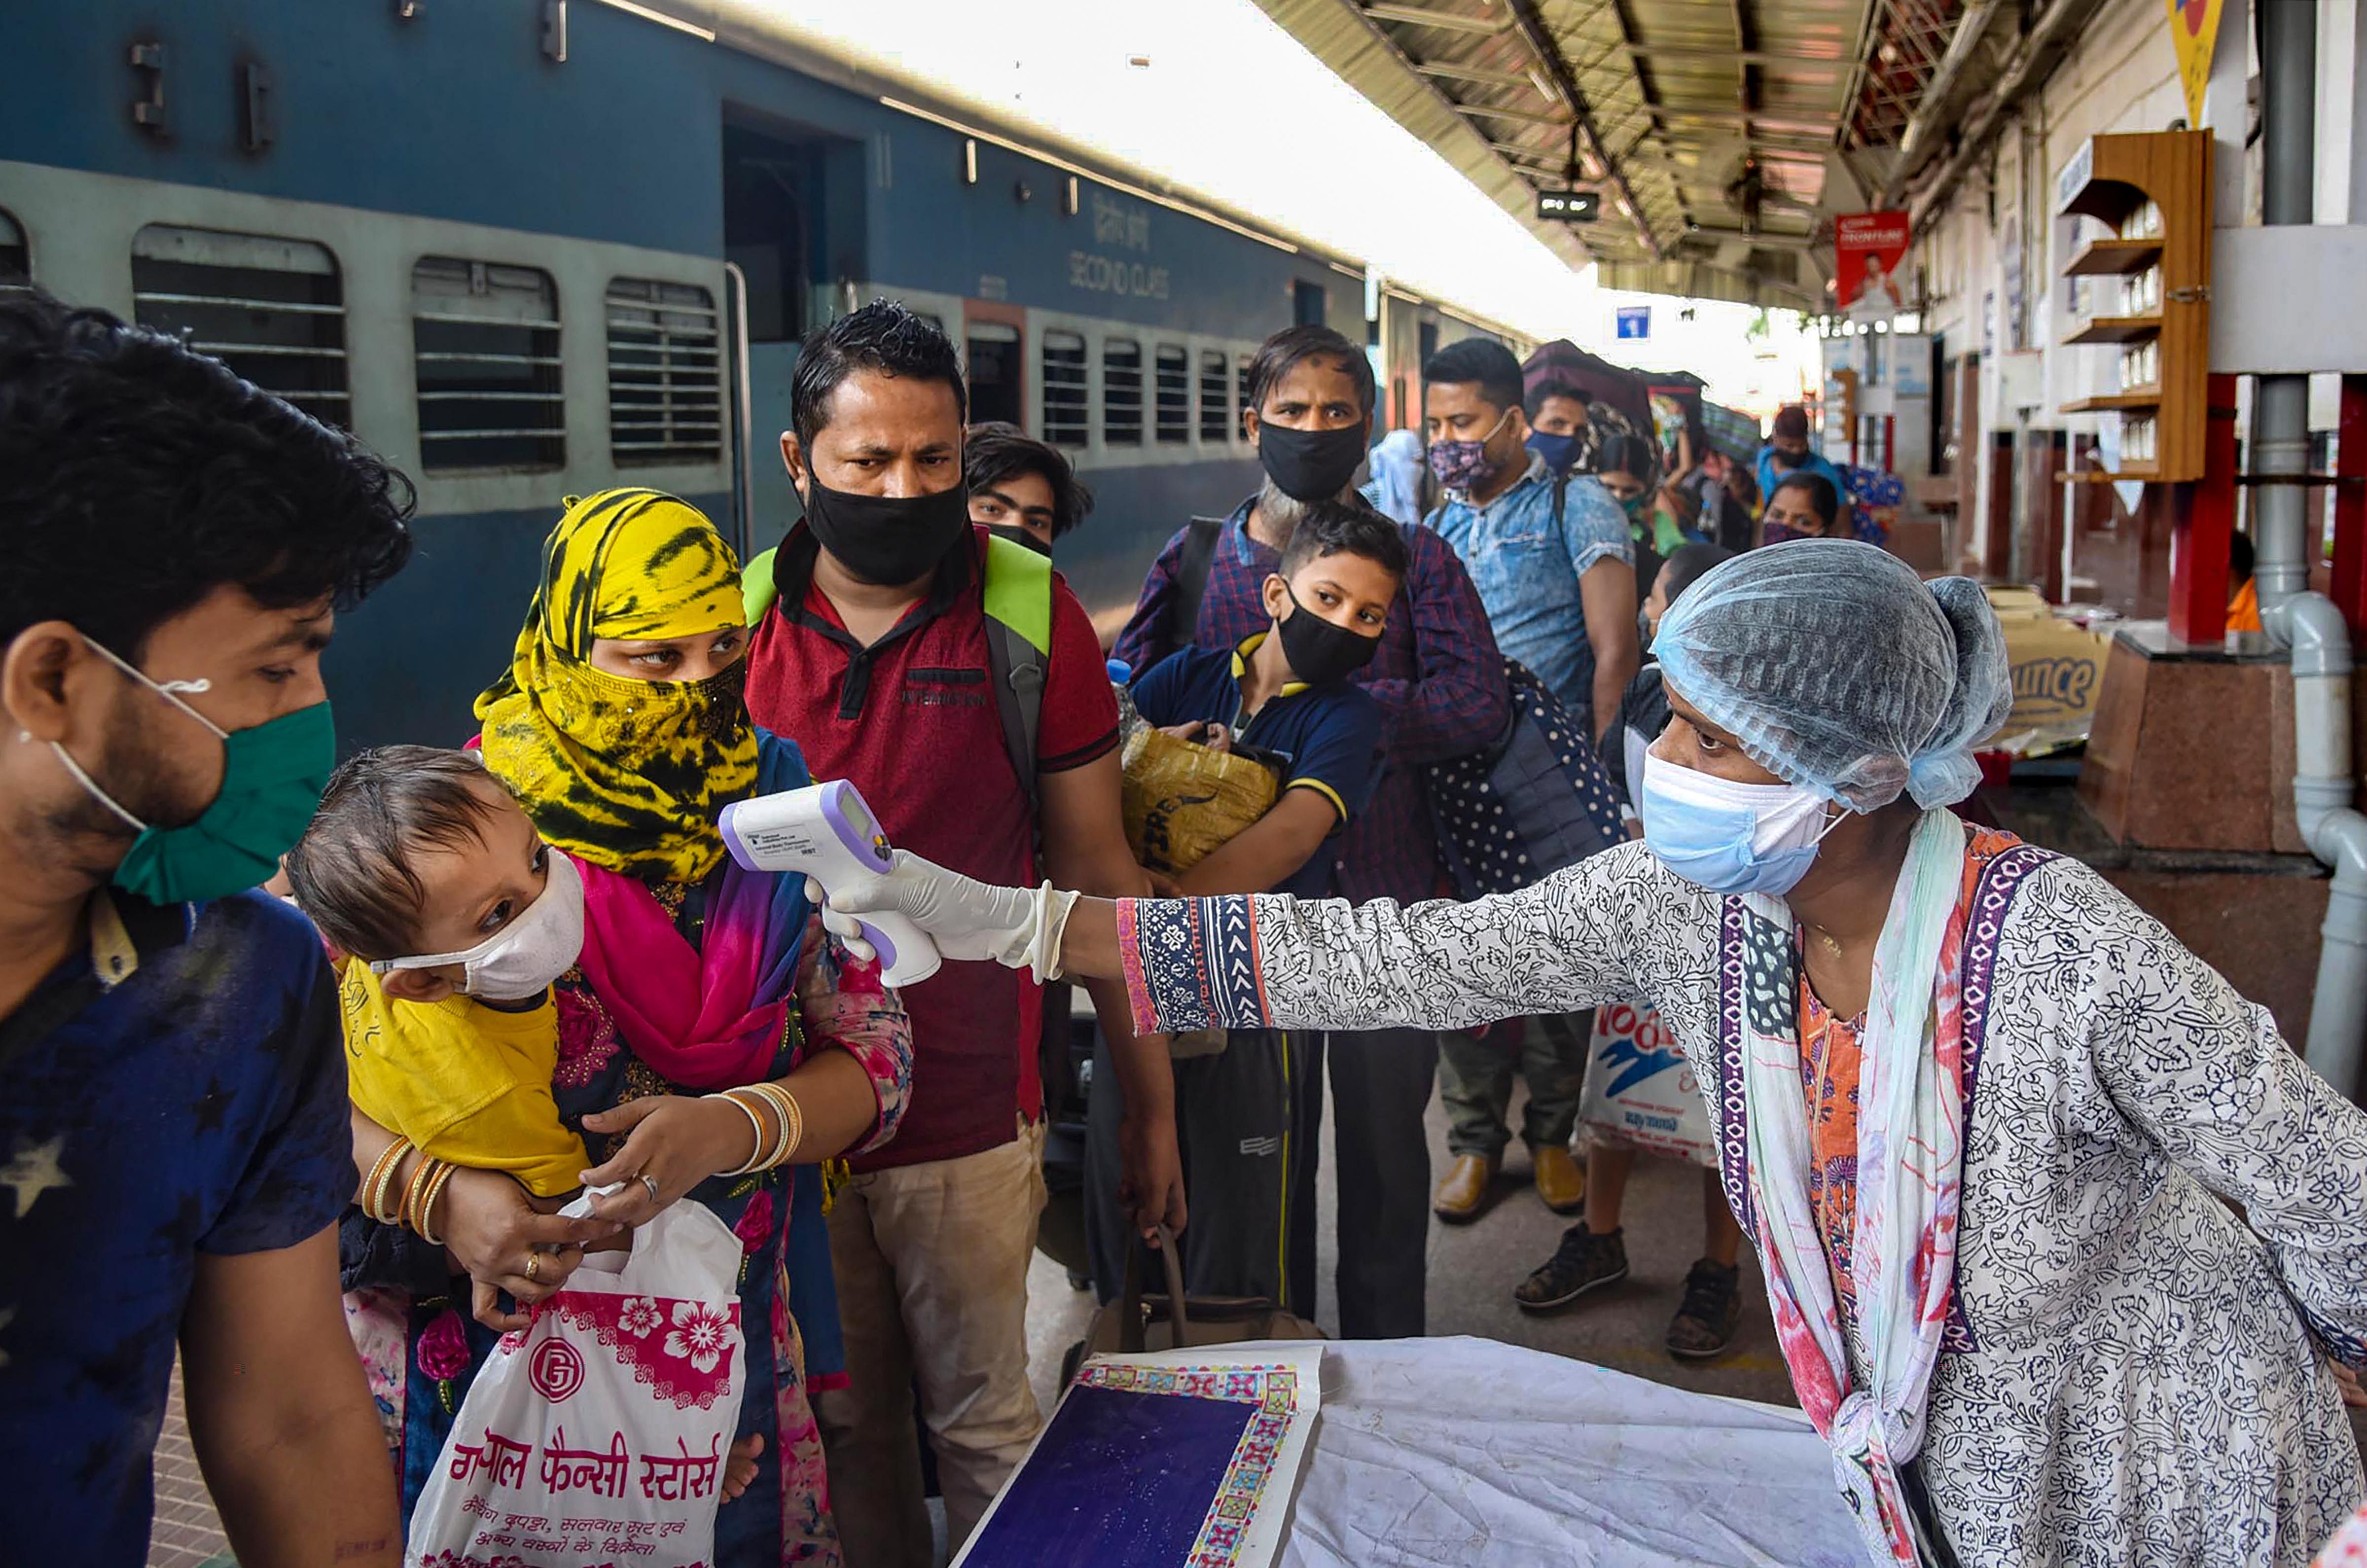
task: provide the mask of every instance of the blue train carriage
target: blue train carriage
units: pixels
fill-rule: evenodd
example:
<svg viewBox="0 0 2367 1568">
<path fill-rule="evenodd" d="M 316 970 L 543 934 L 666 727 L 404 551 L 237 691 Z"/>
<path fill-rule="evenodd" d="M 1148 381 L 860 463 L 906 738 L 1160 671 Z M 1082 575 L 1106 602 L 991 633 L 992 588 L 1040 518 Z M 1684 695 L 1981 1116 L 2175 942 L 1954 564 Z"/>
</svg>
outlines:
<svg viewBox="0 0 2367 1568">
<path fill-rule="evenodd" d="M 884 293 L 936 318 L 966 348 L 976 416 L 1009 418 L 1070 450 L 1102 501 L 1089 531 L 1062 545 L 1061 564 L 1106 630 L 1121 623 L 1150 556 L 1187 513 L 1226 506 L 1255 486 L 1255 456 L 1240 433 L 1240 383 L 1256 342 L 1291 321 L 1326 321 L 1355 335 L 1369 289 L 1361 266 L 1082 152 L 999 128 L 991 115 L 835 54 L 757 7 L 521 0 L 320 7 L 301 0 L 221 0 L 158 15 L 130 0 L 39 0 L 14 14 L 0 69 L 0 274 L 180 333 L 318 417 L 348 426 L 417 481 L 418 562 L 347 621 L 331 658 L 345 744 L 462 738 L 475 693 L 505 664 L 561 497 L 640 483 L 685 494 L 753 548 L 775 542 L 796 513 L 777 454 L 797 340 L 813 323 Z"/>
</svg>

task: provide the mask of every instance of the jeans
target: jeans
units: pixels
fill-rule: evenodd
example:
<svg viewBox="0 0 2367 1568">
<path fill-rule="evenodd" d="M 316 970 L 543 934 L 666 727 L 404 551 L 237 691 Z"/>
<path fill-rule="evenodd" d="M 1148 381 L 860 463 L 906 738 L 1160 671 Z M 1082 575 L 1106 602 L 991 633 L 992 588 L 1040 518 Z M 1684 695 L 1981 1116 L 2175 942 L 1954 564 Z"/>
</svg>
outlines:
<svg viewBox="0 0 2367 1568">
<path fill-rule="evenodd" d="M 1448 1149 L 1452 1156 L 1497 1158 L 1510 1141 L 1508 1116 L 1516 1069 L 1530 1090 L 1523 1113 L 1523 1138 L 1531 1148 L 1569 1145 L 1578 1116 L 1592 1031 L 1592 1013 L 1530 1017 L 1519 1021 L 1522 1032 L 1517 1048 L 1507 1044 L 1500 1030 L 1478 1038 L 1461 1031 L 1441 1036 L 1440 1089 L 1449 1117 Z"/>
</svg>

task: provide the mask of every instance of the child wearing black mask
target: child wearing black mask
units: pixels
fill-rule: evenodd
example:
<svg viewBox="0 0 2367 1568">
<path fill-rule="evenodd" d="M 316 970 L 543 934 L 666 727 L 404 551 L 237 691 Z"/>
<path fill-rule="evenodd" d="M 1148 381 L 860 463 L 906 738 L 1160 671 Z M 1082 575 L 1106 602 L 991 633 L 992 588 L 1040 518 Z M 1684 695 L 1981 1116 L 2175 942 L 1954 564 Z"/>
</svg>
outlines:
<svg viewBox="0 0 2367 1568">
<path fill-rule="evenodd" d="M 1362 809 L 1380 772 L 1381 713 L 1376 702 L 1349 679 L 1371 659 L 1410 561 L 1402 528 L 1357 501 L 1310 503 L 1263 592 L 1272 625 L 1231 649 L 1184 649 L 1151 667 L 1132 690 L 1141 716 L 1180 739 L 1259 755 L 1280 769 L 1280 794 L 1267 813 L 1160 890 L 1198 897 L 1278 891 L 1313 898 L 1331 894 L 1331 857 L 1321 848 Z M 1196 1295 L 1263 1297 L 1304 1316 L 1314 1307 L 1316 1154 L 1321 1112 L 1321 1035 L 1233 1030 L 1220 1053 L 1175 1062 L 1176 1117 L 1193 1219 L 1182 1240 L 1187 1288 Z"/>
<path fill-rule="evenodd" d="M 1401 528 L 1359 502 L 1312 502 L 1263 591 L 1272 626 L 1231 649 L 1184 649 L 1150 668 L 1132 690 L 1141 717 L 1178 737 L 1221 749 L 1251 750 L 1281 765 L 1281 794 L 1266 816 L 1184 874 L 1177 889 L 1184 897 L 1279 890 L 1315 897 L 1327 892 L 1325 868 L 1310 863 L 1323 840 L 1346 825 L 1376 775 L 1381 721 L 1377 705 L 1349 680 L 1371 660 L 1409 561 Z"/>
</svg>

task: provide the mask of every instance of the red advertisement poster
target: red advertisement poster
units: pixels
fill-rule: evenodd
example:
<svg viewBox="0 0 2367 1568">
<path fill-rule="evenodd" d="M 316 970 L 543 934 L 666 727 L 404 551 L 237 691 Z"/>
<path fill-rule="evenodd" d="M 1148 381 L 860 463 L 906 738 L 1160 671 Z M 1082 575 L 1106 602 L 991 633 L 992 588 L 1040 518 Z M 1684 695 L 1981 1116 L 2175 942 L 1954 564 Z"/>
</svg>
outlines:
<svg viewBox="0 0 2367 1568">
<path fill-rule="evenodd" d="M 1837 285 L 1839 308 L 1846 314 L 1887 317 L 1904 308 L 1904 291 L 1898 277 L 1909 240 L 1909 214 L 1895 210 L 1843 215 L 1836 219 Z"/>
</svg>

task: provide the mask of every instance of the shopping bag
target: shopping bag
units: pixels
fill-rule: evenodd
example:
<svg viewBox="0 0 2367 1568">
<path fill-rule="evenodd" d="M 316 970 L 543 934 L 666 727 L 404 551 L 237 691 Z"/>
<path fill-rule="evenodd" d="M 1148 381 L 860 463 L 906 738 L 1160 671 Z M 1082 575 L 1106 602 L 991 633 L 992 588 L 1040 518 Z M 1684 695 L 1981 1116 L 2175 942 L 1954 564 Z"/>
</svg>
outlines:
<svg viewBox="0 0 2367 1568">
<path fill-rule="evenodd" d="M 694 1202 L 677 1202 L 637 1229 L 630 1253 L 589 1254 L 563 1288 L 537 1309 L 531 1326 L 503 1337 L 464 1397 L 442 1457 L 423 1490 L 411 1522 L 405 1568 L 555 1568 L 558 1564 L 633 1564 L 640 1568 L 707 1568 L 723 1472 L 745 1385 L 744 1342 L 736 1292 L 742 1244 L 712 1213 Z M 588 1213 L 582 1199 L 562 1213 Z"/>
<path fill-rule="evenodd" d="M 1578 1119 L 1590 1134 L 1604 1141 L 1712 1168 L 1719 1163 L 1716 1132 L 1694 1075 L 1672 1032 L 1655 1010 L 1638 1001 L 1610 1004 L 1597 1009 Z"/>
<path fill-rule="evenodd" d="M 1173 874 L 1188 870 L 1217 847 L 1259 820 L 1278 796 L 1277 772 L 1248 753 L 1218 751 L 1145 726 L 1127 740 L 1123 752 L 1122 817 L 1129 843 L 1138 862 L 1152 871 Z"/>
</svg>

